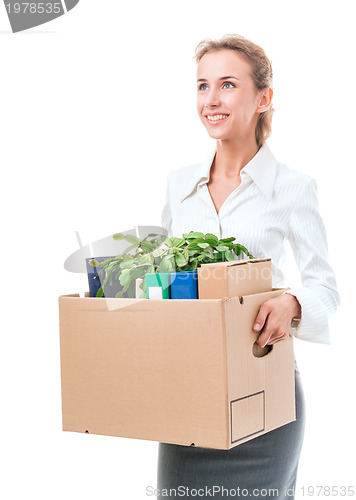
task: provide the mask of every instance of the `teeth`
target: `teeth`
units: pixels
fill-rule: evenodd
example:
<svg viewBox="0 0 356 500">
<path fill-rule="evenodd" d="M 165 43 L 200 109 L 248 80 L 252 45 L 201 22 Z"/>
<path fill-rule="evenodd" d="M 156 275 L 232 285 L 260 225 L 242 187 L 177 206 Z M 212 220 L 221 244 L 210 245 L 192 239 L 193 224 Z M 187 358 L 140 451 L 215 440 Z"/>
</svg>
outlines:
<svg viewBox="0 0 356 500">
<path fill-rule="evenodd" d="M 216 115 L 212 116 L 208 115 L 208 119 L 211 121 L 217 121 L 222 120 L 228 117 L 228 115 Z"/>
</svg>

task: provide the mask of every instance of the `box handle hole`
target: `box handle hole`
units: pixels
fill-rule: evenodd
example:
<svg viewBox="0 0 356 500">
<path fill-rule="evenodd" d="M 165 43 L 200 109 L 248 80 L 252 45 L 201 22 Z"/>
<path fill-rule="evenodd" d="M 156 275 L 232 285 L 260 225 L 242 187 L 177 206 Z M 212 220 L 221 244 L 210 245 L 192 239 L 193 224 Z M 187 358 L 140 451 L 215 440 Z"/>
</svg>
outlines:
<svg viewBox="0 0 356 500">
<path fill-rule="evenodd" d="M 270 353 L 273 348 L 273 345 L 267 345 L 264 347 L 260 347 L 256 341 L 253 345 L 252 350 L 254 356 L 258 358 L 264 357 L 265 356 L 269 353 Z"/>
</svg>

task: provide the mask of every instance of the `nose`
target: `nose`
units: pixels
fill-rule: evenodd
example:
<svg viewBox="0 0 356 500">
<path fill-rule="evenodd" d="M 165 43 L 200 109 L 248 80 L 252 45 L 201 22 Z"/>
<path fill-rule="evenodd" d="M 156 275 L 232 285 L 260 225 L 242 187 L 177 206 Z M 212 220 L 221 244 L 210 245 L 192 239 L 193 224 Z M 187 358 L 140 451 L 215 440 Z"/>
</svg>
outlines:
<svg viewBox="0 0 356 500">
<path fill-rule="evenodd" d="M 220 99 L 217 90 L 213 89 L 211 89 L 208 94 L 207 94 L 205 103 L 205 107 L 209 109 L 216 107 L 220 105 Z"/>
</svg>

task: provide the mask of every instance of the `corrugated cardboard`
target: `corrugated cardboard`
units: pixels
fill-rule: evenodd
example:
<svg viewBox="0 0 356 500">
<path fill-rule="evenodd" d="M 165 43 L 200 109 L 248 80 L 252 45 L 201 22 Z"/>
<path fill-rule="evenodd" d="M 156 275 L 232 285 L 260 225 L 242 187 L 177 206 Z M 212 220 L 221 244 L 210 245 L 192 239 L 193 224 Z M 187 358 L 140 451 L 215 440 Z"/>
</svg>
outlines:
<svg viewBox="0 0 356 500">
<path fill-rule="evenodd" d="M 198 269 L 198 294 L 200 299 L 210 299 L 241 296 L 270 291 L 272 290 L 272 270 L 270 257 L 262 259 L 245 259 L 214 263 L 202 264 Z"/>
<path fill-rule="evenodd" d="M 211 448 L 228 449 L 280 426 L 295 420 L 294 359 L 292 338 L 276 344 L 265 357 L 255 357 L 253 353 L 257 335 L 252 328 L 260 306 L 267 299 L 281 294 L 284 289 L 276 289 L 269 292 L 240 297 L 220 299 L 154 300 L 83 298 L 76 296 L 60 296 L 59 301 L 63 430 L 142 439 Z"/>
</svg>

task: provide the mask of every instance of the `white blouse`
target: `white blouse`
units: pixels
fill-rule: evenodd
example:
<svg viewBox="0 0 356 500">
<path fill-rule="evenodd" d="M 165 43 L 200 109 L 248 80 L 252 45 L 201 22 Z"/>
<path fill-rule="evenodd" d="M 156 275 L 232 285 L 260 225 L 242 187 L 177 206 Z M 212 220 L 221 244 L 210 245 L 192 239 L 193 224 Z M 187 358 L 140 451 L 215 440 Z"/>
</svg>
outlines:
<svg viewBox="0 0 356 500">
<path fill-rule="evenodd" d="M 295 296 L 301 305 L 302 316 L 300 321 L 292 321 L 291 332 L 297 338 L 308 341 L 326 344 L 330 343 L 328 320 L 336 310 L 340 302 L 334 273 L 328 262 L 328 252 L 325 228 L 318 210 L 317 184 L 314 178 L 278 162 L 273 155 L 266 142 L 251 160 L 241 171 L 241 183 L 227 198 L 217 213 L 207 186 L 211 167 L 215 154 L 215 149 L 204 162 L 173 170 L 168 173 L 166 199 L 161 218 L 161 225 L 168 231 L 168 236 L 182 237 L 183 233 L 194 231 L 214 234 L 220 238 L 235 237 L 235 242 L 244 245 L 255 258 L 268 257 L 272 262 L 272 287 L 286 287 L 283 269 L 286 258 L 285 240 L 289 240 L 297 264 L 301 274 L 302 287 L 292 288 L 286 292 Z"/>
</svg>

